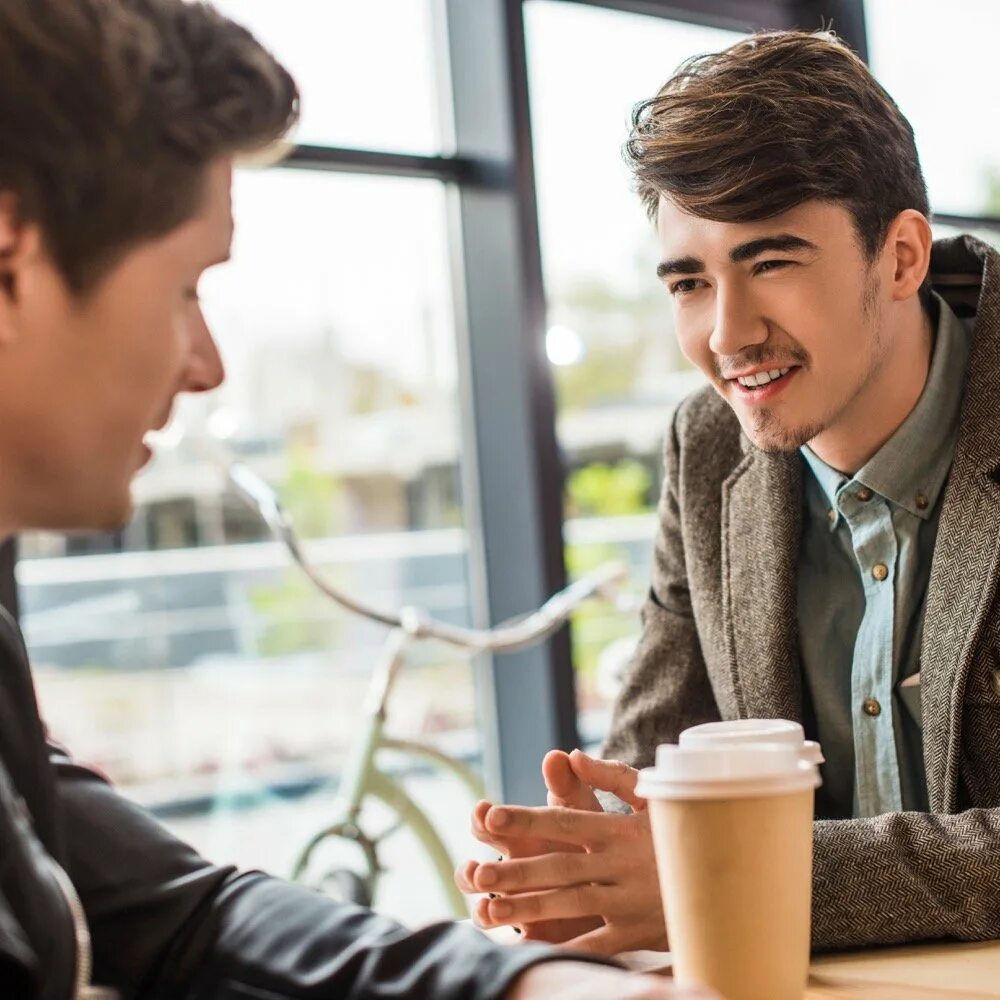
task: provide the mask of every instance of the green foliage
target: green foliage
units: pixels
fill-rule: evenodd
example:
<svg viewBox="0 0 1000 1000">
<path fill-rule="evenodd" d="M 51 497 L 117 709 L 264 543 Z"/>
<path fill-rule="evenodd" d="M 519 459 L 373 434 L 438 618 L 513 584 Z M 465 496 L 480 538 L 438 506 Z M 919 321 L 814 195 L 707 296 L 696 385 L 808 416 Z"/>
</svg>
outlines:
<svg viewBox="0 0 1000 1000">
<path fill-rule="evenodd" d="M 598 602 L 590 602 L 572 615 L 572 658 L 575 669 L 581 680 L 581 692 L 585 693 L 589 688 L 601 653 L 606 646 L 617 639 L 634 634 L 638 628 L 638 622 L 634 614 L 623 614 L 612 607 Z M 608 562 L 627 560 L 626 550 L 610 544 L 571 544 L 566 546 L 565 555 L 568 575 L 574 580 Z"/>
<path fill-rule="evenodd" d="M 262 626 L 257 647 L 263 656 L 274 657 L 303 651 L 329 648 L 335 643 L 339 629 L 337 611 L 315 588 L 297 568 L 290 568 L 278 584 L 253 588 L 250 594 L 250 603 Z M 287 476 L 277 491 L 301 538 L 325 537 L 344 529 L 343 490 L 334 478 L 317 467 L 314 448 L 298 443 L 291 448 Z"/>
<path fill-rule="evenodd" d="M 586 409 L 604 402 L 626 398 L 630 395 L 638 374 L 642 346 L 634 342 L 624 346 L 608 347 L 589 346 L 586 356 L 577 364 L 553 369 L 560 410 L 568 411 Z"/>
<path fill-rule="evenodd" d="M 291 448 L 288 472 L 284 483 L 279 486 L 279 493 L 282 502 L 291 515 L 297 530 L 302 537 L 326 537 L 343 527 L 343 491 L 335 479 L 317 467 L 314 448 L 303 445 L 296 445 Z"/>
<path fill-rule="evenodd" d="M 281 584 L 253 588 L 249 595 L 250 604 L 261 626 L 257 646 L 258 653 L 265 657 L 278 657 L 305 651 L 329 649 L 336 643 L 339 630 L 338 611 L 332 604 L 318 594 L 315 588 L 297 568 L 289 568 Z"/>
<path fill-rule="evenodd" d="M 612 465 L 603 463 L 591 463 L 577 470 L 570 475 L 567 482 L 567 507 L 570 516 L 585 516 L 600 517 L 629 515 L 647 512 L 651 507 L 648 499 L 652 483 L 652 477 L 646 468 L 637 461 L 626 459 Z"/>
</svg>

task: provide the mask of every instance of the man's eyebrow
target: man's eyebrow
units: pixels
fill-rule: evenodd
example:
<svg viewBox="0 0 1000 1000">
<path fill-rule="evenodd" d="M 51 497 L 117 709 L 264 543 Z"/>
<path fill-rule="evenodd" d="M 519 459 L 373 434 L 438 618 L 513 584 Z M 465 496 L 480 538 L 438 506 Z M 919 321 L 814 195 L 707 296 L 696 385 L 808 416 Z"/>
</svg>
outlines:
<svg viewBox="0 0 1000 1000">
<path fill-rule="evenodd" d="M 657 278 L 661 279 L 671 274 L 685 274 L 689 275 L 701 273 L 705 268 L 704 263 L 699 259 L 692 256 L 687 256 L 678 258 L 665 260 L 658 264 L 656 270 Z"/>
<path fill-rule="evenodd" d="M 729 255 L 731 262 L 736 264 L 748 261 L 766 252 L 815 251 L 819 249 L 816 244 L 802 237 L 786 233 L 758 238 L 738 245 L 730 250 Z"/>
</svg>

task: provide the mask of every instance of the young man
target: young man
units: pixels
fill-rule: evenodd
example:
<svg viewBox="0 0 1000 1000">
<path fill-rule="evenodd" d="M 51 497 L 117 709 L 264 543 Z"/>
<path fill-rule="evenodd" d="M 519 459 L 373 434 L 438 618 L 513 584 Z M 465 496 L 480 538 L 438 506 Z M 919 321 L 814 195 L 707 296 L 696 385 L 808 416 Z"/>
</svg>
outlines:
<svg viewBox="0 0 1000 1000">
<path fill-rule="evenodd" d="M 4 0 L 0 8 L 0 337 L 0 534 L 29 529 L 107 529 L 121 525 L 130 512 L 129 481 L 150 456 L 142 437 L 166 422 L 178 393 L 210 391 L 223 379 L 223 365 L 200 311 L 196 288 L 203 269 L 228 257 L 231 236 L 230 187 L 232 157 L 279 139 L 294 119 L 298 95 L 290 77 L 246 32 L 202 4 L 171 0 Z M 65 1000 L 109 995 L 90 989 L 91 976 L 126 997 L 433 997 L 438 998 L 673 997 L 668 987 L 544 949 L 500 949 L 471 928 L 442 924 L 410 934 L 392 921 L 265 876 L 210 864 L 60 749 L 46 746 L 20 634 L 7 615 L 0 616 L 0 995 Z"/>
<path fill-rule="evenodd" d="M 779 33 L 754 36 L 721 53 L 692 60 L 636 112 L 628 151 L 644 204 L 658 226 L 662 257 L 657 272 L 671 298 L 680 347 L 712 384 L 679 406 L 665 440 L 666 474 L 642 641 L 619 699 L 604 753 L 640 767 L 685 727 L 722 718 L 780 717 L 801 720 L 827 756 L 815 827 L 814 945 L 829 948 L 950 936 L 969 939 L 1000 937 L 1000 424 L 996 408 L 1000 361 L 1000 254 L 969 236 L 932 245 L 927 199 L 910 126 L 860 60 L 828 34 Z M 645 813 L 601 814 L 591 789 L 612 790 L 629 802 L 635 775 L 626 765 L 594 760 L 555 754 L 544 765 L 554 809 L 477 808 L 474 828 L 516 860 L 459 869 L 463 888 L 506 895 L 478 905 L 482 924 L 523 923 L 534 938 L 573 939 L 597 952 L 666 945 Z"/>
</svg>

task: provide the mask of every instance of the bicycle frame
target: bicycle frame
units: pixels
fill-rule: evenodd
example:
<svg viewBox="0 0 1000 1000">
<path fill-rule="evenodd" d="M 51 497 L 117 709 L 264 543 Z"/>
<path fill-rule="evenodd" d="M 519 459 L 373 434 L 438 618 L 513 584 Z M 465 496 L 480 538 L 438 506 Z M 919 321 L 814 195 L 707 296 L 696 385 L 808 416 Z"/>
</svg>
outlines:
<svg viewBox="0 0 1000 1000">
<path fill-rule="evenodd" d="M 369 794 L 381 800 L 398 816 L 397 826 L 409 825 L 430 858 L 456 916 L 467 916 L 465 900 L 453 884 L 451 858 L 433 823 L 400 786 L 398 781 L 379 767 L 376 757 L 381 749 L 395 750 L 425 759 L 454 773 L 477 799 L 484 795 L 479 779 L 467 766 L 420 742 L 395 740 L 384 736 L 387 703 L 403 661 L 407 641 L 434 639 L 474 654 L 481 652 L 510 652 L 535 646 L 554 635 L 582 602 L 594 596 L 611 597 L 627 575 L 621 563 L 605 563 L 552 596 L 532 612 L 487 628 L 467 628 L 435 620 L 416 607 L 405 607 L 397 611 L 378 608 L 347 593 L 326 578 L 309 561 L 290 520 L 274 490 L 243 463 L 228 462 L 227 474 L 241 496 L 255 508 L 316 589 L 346 610 L 392 628 L 371 679 L 367 701 L 368 719 L 345 769 L 338 796 L 337 819 L 310 840 L 294 865 L 293 878 L 302 878 L 317 847 L 328 838 L 339 837 L 356 843 L 364 853 L 368 870 L 367 885 L 370 899 L 379 878 L 378 841 L 366 835 L 359 824 L 362 806 Z"/>
<path fill-rule="evenodd" d="M 408 637 L 402 629 L 394 629 L 388 636 L 378 665 L 372 676 L 366 701 L 366 723 L 345 768 L 338 794 L 335 821 L 310 839 L 295 862 L 292 873 L 293 880 L 302 880 L 317 848 L 328 839 L 343 839 L 356 844 L 364 854 L 367 871 L 365 879 L 370 895 L 374 896 L 382 870 L 378 856 L 378 841 L 366 836 L 359 817 L 365 801 L 370 796 L 382 802 L 396 815 L 397 823 L 390 828 L 408 827 L 417 839 L 430 862 L 454 915 L 458 918 L 468 917 L 468 905 L 453 881 L 454 863 L 444 842 L 427 813 L 420 808 L 395 777 L 380 768 L 377 758 L 380 750 L 400 752 L 414 758 L 421 758 L 453 774 L 477 801 L 484 796 L 483 783 L 470 767 L 433 747 L 417 741 L 395 739 L 385 735 L 388 702 L 404 660 Z"/>
</svg>

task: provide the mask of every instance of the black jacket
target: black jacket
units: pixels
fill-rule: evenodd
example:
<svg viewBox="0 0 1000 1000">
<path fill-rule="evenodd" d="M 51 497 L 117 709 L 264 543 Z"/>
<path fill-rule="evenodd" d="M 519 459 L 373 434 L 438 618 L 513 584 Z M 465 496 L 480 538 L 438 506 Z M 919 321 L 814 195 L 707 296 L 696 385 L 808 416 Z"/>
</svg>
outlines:
<svg viewBox="0 0 1000 1000">
<path fill-rule="evenodd" d="M 284 998 L 499 998 L 519 971 L 555 953 L 538 947 L 500 948 L 470 926 L 439 924 L 411 933 L 389 919 L 261 874 L 211 864 L 160 826 L 148 813 L 118 795 L 105 780 L 44 740 L 23 642 L 14 621 L 0 608 L 0 998 L 67 1000 L 77 996 L 74 984 L 89 963 L 72 916 L 76 894 L 83 905 L 92 938 L 94 982 L 116 987 L 123 997 L 265 1000 Z"/>
</svg>

